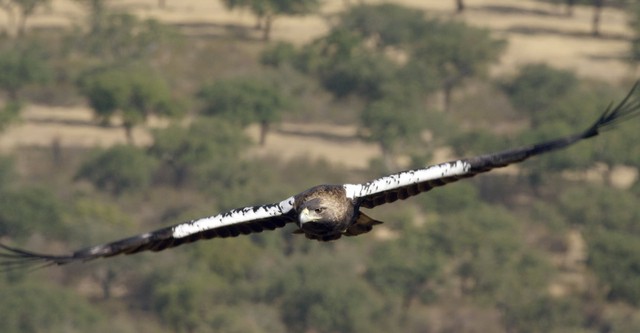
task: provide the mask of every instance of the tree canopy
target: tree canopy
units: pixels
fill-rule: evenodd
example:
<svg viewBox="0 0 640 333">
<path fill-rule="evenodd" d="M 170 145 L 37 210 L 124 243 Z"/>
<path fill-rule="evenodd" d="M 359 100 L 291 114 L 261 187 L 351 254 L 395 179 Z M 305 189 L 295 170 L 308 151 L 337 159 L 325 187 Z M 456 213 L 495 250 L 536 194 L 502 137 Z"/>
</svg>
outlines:
<svg viewBox="0 0 640 333">
<path fill-rule="evenodd" d="M 231 9 L 240 8 L 245 8 L 251 11 L 256 17 L 258 21 L 258 25 L 263 31 L 262 39 L 266 41 L 270 40 L 270 36 L 272 28 L 273 22 L 278 16 L 286 16 L 307 15 L 317 11 L 320 5 L 320 0 L 224 0 L 223 2 L 227 8 Z"/>
<path fill-rule="evenodd" d="M 182 111 L 179 104 L 172 94 L 167 83 L 161 76 L 145 68 L 109 68 L 86 75 L 79 83 L 81 91 L 87 98 L 96 115 L 103 125 L 109 124 L 110 120 L 117 114 L 119 115 L 129 143 L 133 143 L 132 129 L 137 125 L 144 123 L 151 114 L 173 117 L 179 116 Z"/>
<path fill-rule="evenodd" d="M 259 144 L 264 145 L 270 125 L 280 119 L 281 115 L 289 105 L 291 101 L 272 83 L 254 78 L 241 78 L 219 81 L 204 86 L 199 93 L 199 97 L 204 103 L 201 113 L 205 115 L 222 117 L 243 127 L 253 123 L 259 123 L 261 130 Z"/>
</svg>

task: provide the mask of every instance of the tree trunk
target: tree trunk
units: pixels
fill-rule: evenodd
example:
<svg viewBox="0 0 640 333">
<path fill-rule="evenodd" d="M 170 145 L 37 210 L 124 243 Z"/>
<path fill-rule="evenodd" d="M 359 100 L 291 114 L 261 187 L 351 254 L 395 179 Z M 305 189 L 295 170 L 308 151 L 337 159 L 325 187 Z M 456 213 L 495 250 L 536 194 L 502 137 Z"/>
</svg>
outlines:
<svg viewBox="0 0 640 333">
<path fill-rule="evenodd" d="M 464 0 L 456 0 L 456 12 L 458 13 L 462 13 L 464 10 L 465 9 Z"/>
<path fill-rule="evenodd" d="M 15 87 L 10 87 L 7 92 L 9 101 L 14 102 L 18 102 L 19 98 L 18 97 L 18 89 Z"/>
<path fill-rule="evenodd" d="M 448 112 L 450 108 L 452 91 L 453 89 L 453 85 L 449 84 L 445 84 L 443 88 L 443 107 L 445 112 Z"/>
<path fill-rule="evenodd" d="M 270 36 L 272 25 L 274 18 L 271 14 L 268 14 L 264 16 L 264 23 L 262 40 L 266 42 L 270 41 Z"/>
<path fill-rule="evenodd" d="M 18 37 L 23 36 L 26 30 L 26 26 L 27 18 L 32 15 L 35 11 L 38 5 L 37 3 L 33 3 L 29 5 L 25 5 L 21 6 L 18 29 L 17 35 Z"/>
<path fill-rule="evenodd" d="M 28 15 L 23 12 L 20 16 L 18 21 L 17 28 L 16 36 L 19 37 L 20 37 L 24 36 L 26 29 L 26 24 Z"/>
<path fill-rule="evenodd" d="M 592 35 L 595 36 L 600 36 L 600 19 L 604 0 L 593 0 L 594 11 L 593 15 L 592 26 Z"/>
<path fill-rule="evenodd" d="M 105 273 L 105 274 L 100 280 L 101 287 L 103 294 L 103 300 L 107 300 L 111 298 L 112 294 L 112 287 L 113 283 L 116 279 L 116 275 L 114 271 L 112 269 L 108 268 Z"/>
<path fill-rule="evenodd" d="M 268 132 L 270 128 L 270 123 L 266 121 L 262 121 L 260 124 L 260 129 L 259 144 L 260 146 L 264 146 L 266 142 L 266 137 Z"/>
<path fill-rule="evenodd" d="M 63 162 L 63 153 L 62 148 L 61 141 L 60 137 L 56 135 L 52 140 L 51 143 L 51 149 L 52 163 L 56 169 L 58 169 L 62 166 Z"/>
<path fill-rule="evenodd" d="M 254 29 L 259 30 L 261 30 L 263 26 L 263 17 L 261 16 L 256 16 L 256 19 Z"/>
<path fill-rule="evenodd" d="M 573 15 L 573 11 L 575 3 L 575 0 L 566 0 L 566 8 L 565 15 L 569 17 L 572 17 Z"/>
<path fill-rule="evenodd" d="M 126 139 L 128 144 L 132 146 L 134 145 L 134 140 L 132 131 L 133 129 L 133 125 L 129 124 L 124 124 L 123 127 L 124 127 Z"/>
<path fill-rule="evenodd" d="M 383 162 L 386 169 L 390 172 L 397 170 L 397 166 L 394 160 L 393 155 L 390 148 L 386 145 L 382 143 L 380 145 L 382 153 Z"/>
</svg>

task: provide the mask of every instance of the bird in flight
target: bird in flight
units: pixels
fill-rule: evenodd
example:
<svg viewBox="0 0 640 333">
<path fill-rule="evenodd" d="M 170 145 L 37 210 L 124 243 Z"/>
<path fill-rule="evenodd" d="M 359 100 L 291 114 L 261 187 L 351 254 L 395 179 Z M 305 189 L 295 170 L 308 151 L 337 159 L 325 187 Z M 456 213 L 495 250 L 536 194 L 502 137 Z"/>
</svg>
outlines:
<svg viewBox="0 0 640 333">
<path fill-rule="evenodd" d="M 53 255 L 33 252 L 0 244 L 0 264 L 6 269 L 34 265 L 38 266 L 61 265 L 124 254 L 132 254 L 144 251 L 159 251 L 204 239 L 232 237 L 280 228 L 290 223 L 296 224 L 297 228 L 294 233 L 303 235 L 310 239 L 321 241 L 331 241 L 346 236 L 355 236 L 366 233 L 381 222 L 366 215 L 361 209 L 369 209 L 416 195 L 461 179 L 519 162 L 534 156 L 561 149 L 583 140 L 591 138 L 633 117 L 640 115 L 640 101 L 633 96 L 638 86 L 637 82 L 623 100 L 616 105 L 610 105 L 594 123 L 585 130 L 576 134 L 532 145 L 479 156 L 452 161 L 423 168 L 400 172 L 359 184 L 319 185 L 275 203 L 234 209 L 214 216 L 197 219 L 127 238 L 78 250 L 67 255 Z"/>
</svg>

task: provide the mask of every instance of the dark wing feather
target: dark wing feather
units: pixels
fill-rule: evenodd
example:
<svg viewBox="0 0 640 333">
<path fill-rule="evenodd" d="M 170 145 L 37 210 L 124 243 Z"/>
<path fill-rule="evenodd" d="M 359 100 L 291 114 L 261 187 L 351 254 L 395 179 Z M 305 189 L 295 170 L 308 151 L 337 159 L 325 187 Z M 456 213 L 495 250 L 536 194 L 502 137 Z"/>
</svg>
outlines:
<svg viewBox="0 0 640 333">
<path fill-rule="evenodd" d="M 530 157 L 561 149 L 585 139 L 593 137 L 604 131 L 612 129 L 615 125 L 640 115 L 640 101 L 636 98 L 632 98 L 638 87 L 637 82 L 623 100 L 615 106 L 610 105 L 597 120 L 594 124 L 581 133 L 529 146 L 506 150 L 501 152 L 474 157 L 440 164 L 421 169 L 406 171 L 383 177 L 364 184 L 346 184 L 345 188 L 348 197 L 359 203 L 361 207 L 372 208 L 383 204 L 401 200 L 449 183 L 497 168 L 520 162 Z"/>
<path fill-rule="evenodd" d="M 204 239 L 233 237 L 243 234 L 256 233 L 283 227 L 288 223 L 295 221 L 295 212 L 292 208 L 293 197 L 278 204 L 250 207 L 235 209 L 223 214 L 207 218 L 199 219 L 116 241 L 79 250 L 67 255 L 51 255 L 33 252 L 9 246 L 0 243 L 0 270 L 23 269 L 21 268 L 55 265 L 63 265 L 75 262 L 81 262 L 101 258 L 105 258 L 121 254 L 132 254 L 144 251 L 151 251 L 155 252 Z"/>
</svg>

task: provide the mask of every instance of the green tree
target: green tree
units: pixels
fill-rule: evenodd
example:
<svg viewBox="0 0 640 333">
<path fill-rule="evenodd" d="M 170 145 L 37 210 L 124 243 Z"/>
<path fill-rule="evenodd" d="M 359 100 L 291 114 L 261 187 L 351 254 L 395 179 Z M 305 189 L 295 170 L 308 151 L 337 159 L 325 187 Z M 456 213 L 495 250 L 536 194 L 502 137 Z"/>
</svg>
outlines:
<svg viewBox="0 0 640 333">
<path fill-rule="evenodd" d="M 118 145 L 96 154 L 85 161 L 78 171 L 75 177 L 77 179 L 86 179 L 96 186 L 98 189 L 109 192 L 114 195 L 118 195 L 124 192 L 138 190 L 146 188 L 149 184 L 157 163 L 154 159 L 148 156 L 138 148 L 128 145 Z"/>
<path fill-rule="evenodd" d="M 368 281 L 377 289 L 391 296 L 399 296 L 401 300 L 402 319 L 406 319 L 407 312 L 414 301 L 432 301 L 435 297 L 433 287 L 437 284 L 436 281 L 441 277 L 443 266 L 442 257 L 432 251 L 433 246 L 430 242 L 425 228 L 405 227 L 401 235 L 398 239 L 388 241 L 375 247 L 372 252 L 365 276 Z M 412 222 L 404 221 L 405 225 Z"/>
<path fill-rule="evenodd" d="M 228 188 L 227 182 L 232 182 L 232 175 L 237 174 L 241 164 L 240 155 L 248 147 L 249 141 L 240 128 L 222 120 L 205 118 L 196 120 L 190 127 L 186 128 L 176 125 L 153 131 L 154 143 L 150 148 L 150 153 L 161 161 L 163 169 L 162 173 L 166 174 L 166 179 L 175 186 L 181 186 L 189 183 L 209 187 L 216 183 L 224 188 Z M 219 172 L 219 178 L 209 178 L 210 172 Z"/>
<path fill-rule="evenodd" d="M 640 59 L 640 4 L 636 3 L 630 5 L 629 25 L 633 33 L 633 37 L 630 44 L 630 60 L 636 67 Z"/>
<path fill-rule="evenodd" d="M 296 53 L 295 47 L 292 43 L 280 41 L 269 45 L 264 48 L 260 55 L 260 63 L 266 66 L 276 67 L 280 67 L 286 64 L 292 63 Z"/>
<path fill-rule="evenodd" d="M 489 30 L 470 27 L 460 22 L 425 19 L 424 14 L 411 8 L 390 4 L 354 6 L 340 16 L 340 21 L 326 36 L 304 47 L 300 63 L 305 64 L 303 71 L 314 73 L 324 81 L 327 73 L 354 72 L 352 80 L 337 79 L 347 87 L 370 81 L 377 82 L 373 87 L 383 86 L 392 79 L 419 91 L 424 95 L 429 94 L 439 87 L 445 94 L 445 109 L 449 107 L 452 90 L 460 85 L 467 78 L 485 75 L 490 64 L 498 60 L 505 46 L 505 41 L 491 37 Z M 362 94 L 366 98 L 381 98 L 380 89 L 372 89 L 374 94 Z M 364 64 L 365 70 L 356 71 L 360 64 Z M 341 89 L 349 93 L 349 89 Z"/>
<path fill-rule="evenodd" d="M 160 271 L 151 272 L 140 281 L 140 288 L 136 290 L 136 296 L 143 308 L 157 314 L 163 324 L 176 332 L 203 332 L 207 331 L 234 332 L 261 332 L 282 331 L 283 327 L 273 313 L 268 314 L 278 322 L 270 323 L 262 318 L 258 320 L 252 319 L 256 311 L 265 313 L 247 290 L 253 288 L 254 282 L 262 285 L 261 281 L 251 281 L 252 274 L 245 274 L 255 269 L 256 265 L 250 263 L 262 260 L 248 237 L 243 239 L 222 240 L 198 246 L 189 252 L 194 260 L 182 260 L 180 265 L 191 263 L 181 270 L 170 269 L 171 265 Z M 224 251 L 220 252 L 206 250 L 210 245 Z M 206 261 L 206 259 L 221 259 L 224 262 Z M 233 261 L 239 254 L 241 263 Z M 241 250 L 240 252 L 228 252 L 228 250 Z M 227 268 L 225 262 L 233 266 Z M 246 254 L 242 250 L 250 250 Z"/>
<path fill-rule="evenodd" d="M 440 216 L 428 230 L 433 255 L 440 254 L 453 265 L 451 268 L 460 281 L 457 287 L 464 294 L 483 300 L 502 300 L 516 295 L 527 296 L 523 293 L 537 293 L 547 286 L 549 277 L 549 265 L 534 253 L 527 251 L 523 246 L 522 240 L 518 240 L 520 221 L 506 210 L 487 205 L 481 205 Z"/>
<path fill-rule="evenodd" d="M 361 35 L 348 29 L 338 27 L 325 36 L 318 39 L 303 47 L 294 61 L 294 66 L 300 71 L 318 77 L 323 86 L 338 98 L 354 95 L 370 100 L 383 97 L 384 86 L 393 81 L 398 66 L 380 53 L 367 47 Z"/>
<path fill-rule="evenodd" d="M 428 68 L 435 71 L 438 82 L 444 94 L 444 105 L 446 111 L 450 105 L 452 91 L 466 79 L 486 75 L 489 65 L 497 61 L 505 48 L 506 41 L 492 37 L 489 30 L 471 27 L 462 22 L 432 20 L 429 24 L 428 33 L 412 51 L 411 60 L 422 63 L 424 68 Z"/>
<path fill-rule="evenodd" d="M 104 320 L 97 309 L 85 300 L 79 297 L 72 291 L 63 289 L 58 285 L 51 285 L 42 282 L 38 283 L 31 282 L 16 284 L 9 286 L 1 286 L 3 295 L 0 299 L 0 312 L 2 316 L 0 323 L 0 331 L 7 333 L 66 332 L 77 331 L 91 331 Z"/>
<path fill-rule="evenodd" d="M 30 85 L 42 83 L 46 82 L 50 77 L 50 70 L 46 60 L 46 56 L 42 49 L 35 44 L 28 41 L 23 42 L 14 43 L 9 47 L 4 47 L 0 49 L 0 90 L 7 95 L 7 100 L 0 110 L 0 130 L 4 129 L 12 120 L 16 119 L 21 107 L 21 102 L 19 96 L 19 92 Z"/>
<path fill-rule="evenodd" d="M 271 31 L 274 20 L 279 16 L 289 16 L 308 15 L 318 10 L 320 4 L 320 0 L 223 0 L 225 6 L 230 9 L 243 8 L 249 9 L 257 18 L 259 23 L 263 31 L 263 40 L 267 42 L 270 38 Z"/>
<path fill-rule="evenodd" d="M 282 112 L 289 106 L 290 100 L 284 95 L 271 83 L 255 78 L 242 78 L 215 82 L 207 85 L 200 90 L 198 97 L 203 101 L 202 114 L 212 116 L 220 116 L 243 127 L 256 122 L 261 126 L 259 145 L 264 145 L 271 124 L 279 120 Z"/>
<path fill-rule="evenodd" d="M 7 188 L 12 181 L 16 175 L 14 168 L 14 162 L 12 158 L 8 156 L 0 155 L 0 192 Z"/>
<path fill-rule="evenodd" d="M 7 30 L 11 35 L 14 31 L 17 37 L 23 36 L 26 30 L 26 23 L 28 18 L 33 15 L 38 8 L 46 6 L 50 4 L 51 0 L 2 0 L 0 3 L 0 7 L 4 10 L 7 15 Z"/>
<path fill-rule="evenodd" d="M 45 61 L 46 56 L 39 47 L 34 44 L 27 43 L 16 45 L 9 49 L 4 49 L 0 54 L 0 87 L 8 96 L 11 101 L 18 101 L 18 92 L 29 84 L 44 82 L 50 77 L 49 70 Z"/>
<path fill-rule="evenodd" d="M 91 34 L 92 34 L 100 30 L 104 22 L 106 16 L 108 12 L 106 4 L 106 0 L 73 0 L 76 2 L 84 6 L 88 12 L 87 19 L 88 17 L 89 30 Z"/>
<path fill-rule="evenodd" d="M 291 258 L 287 267 L 281 267 L 270 287 L 268 292 L 280 306 L 282 320 L 290 332 L 306 332 L 310 331 L 325 332 L 367 332 L 378 329 L 388 320 L 388 314 L 384 310 L 382 301 L 366 283 L 356 275 L 355 267 L 350 264 L 345 260 L 337 260 L 335 254 L 314 253 L 312 257 L 305 257 Z"/>
<path fill-rule="evenodd" d="M 20 239 L 25 238 L 35 232 L 50 234 L 55 234 L 63 231 L 63 206 L 50 191 L 42 188 L 35 188 L 31 187 L 13 190 L 7 189 L 0 195 L 0 235 L 6 235 Z"/>
<path fill-rule="evenodd" d="M 417 199 L 422 207 L 428 212 L 435 212 L 441 214 L 446 214 L 462 209 L 460 208 L 473 210 L 478 208 L 481 204 L 479 191 L 476 186 L 470 182 L 461 182 L 435 189 L 425 196 L 419 196 Z"/>
<path fill-rule="evenodd" d="M 640 226 L 637 222 L 640 217 L 640 210 L 637 206 L 638 196 L 632 193 L 627 191 L 607 187 L 591 185 L 592 186 L 568 187 L 560 194 L 558 202 L 563 212 L 568 220 L 585 227 L 589 230 L 596 232 L 602 229 L 640 235 Z"/>
<path fill-rule="evenodd" d="M 149 56 L 166 50 L 168 45 L 181 41 L 179 31 L 154 19 L 146 19 L 142 20 L 130 13 L 111 12 L 107 7 L 104 0 L 88 0 L 82 2 L 88 9 L 89 28 L 85 30 L 77 29 L 66 36 L 67 50 L 78 52 L 87 57 L 86 61 L 94 62 L 101 65 L 110 64 L 115 66 L 138 60 L 145 59 Z"/>
<path fill-rule="evenodd" d="M 578 80 L 574 72 L 566 70 L 561 70 L 553 68 L 546 64 L 528 64 L 520 68 L 518 74 L 509 82 L 502 85 L 504 91 L 505 91 L 511 102 L 517 109 L 527 112 L 531 117 L 535 126 L 542 122 L 548 121 L 548 119 L 542 120 L 538 113 L 548 114 L 553 105 L 557 104 L 560 99 L 575 91 L 578 87 Z"/>
<path fill-rule="evenodd" d="M 570 297 L 556 298 L 542 294 L 531 296 L 524 298 L 517 295 L 507 298 L 499 305 L 502 315 L 503 326 L 507 332 L 579 332 L 583 331 L 583 318 L 581 313 L 581 309 L 578 301 Z"/>
<path fill-rule="evenodd" d="M 366 40 L 373 43 L 381 50 L 388 47 L 400 47 L 404 49 L 409 48 L 427 34 L 429 25 L 425 18 L 424 13 L 413 8 L 403 6 L 389 3 L 370 5 L 364 4 L 352 7 L 340 16 L 339 29 L 356 33 Z"/>
<path fill-rule="evenodd" d="M 361 119 L 362 125 L 366 131 L 365 135 L 365 139 L 375 142 L 380 146 L 387 169 L 392 170 L 396 168 L 393 158 L 400 148 L 419 141 L 421 132 L 423 128 L 422 108 L 418 105 L 411 98 L 405 99 L 400 96 L 390 96 L 390 97 L 379 99 L 367 105 L 361 115 Z"/>
<path fill-rule="evenodd" d="M 602 12 L 604 4 L 604 0 L 592 0 L 592 4 L 594 8 L 592 20 L 592 35 L 595 36 L 600 36 L 600 19 Z"/>
<path fill-rule="evenodd" d="M 592 233 L 588 237 L 589 249 L 588 264 L 593 270 L 598 277 L 600 282 L 608 291 L 607 297 L 611 300 L 622 300 L 636 306 L 640 305 L 640 287 L 636 282 L 637 277 L 640 273 L 640 243 L 638 233 L 634 234 L 623 231 L 609 231 L 602 230 Z"/>
<path fill-rule="evenodd" d="M 421 13 L 409 8 L 391 4 L 363 5 L 354 6 L 340 16 L 340 21 L 328 34 L 304 46 L 294 61 L 294 66 L 301 71 L 318 77 L 324 86 L 336 96 L 341 98 L 352 94 L 363 98 L 368 101 L 381 98 L 387 93 L 388 85 L 394 86 L 400 84 L 425 95 L 437 89 L 434 78 L 435 71 L 412 61 L 410 57 L 413 48 L 428 32 L 429 25 Z"/>
<path fill-rule="evenodd" d="M 212 286 L 221 284 L 215 278 L 209 277 L 206 279 L 201 274 L 186 276 L 182 275 L 177 277 L 170 278 L 169 276 L 163 277 L 159 276 L 147 282 L 152 291 L 149 307 L 157 313 L 164 323 L 170 327 L 172 331 L 179 332 L 189 332 L 206 331 L 212 307 L 218 307 L 218 302 L 212 302 L 215 297 Z"/>
<path fill-rule="evenodd" d="M 162 116 L 176 117 L 182 114 L 181 107 L 177 100 L 173 98 L 169 86 L 162 77 L 150 70 L 141 68 L 113 68 L 99 71 L 88 75 L 79 82 L 81 92 L 89 101 L 99 120 L 104 124 L 108 124 L 113 116 L 119 113 L 128 142 L 133 145 L 133 138 L 132 131 L 135 126 L 145 122 L 149 115 L 154 114 Z"/>
</svg>

